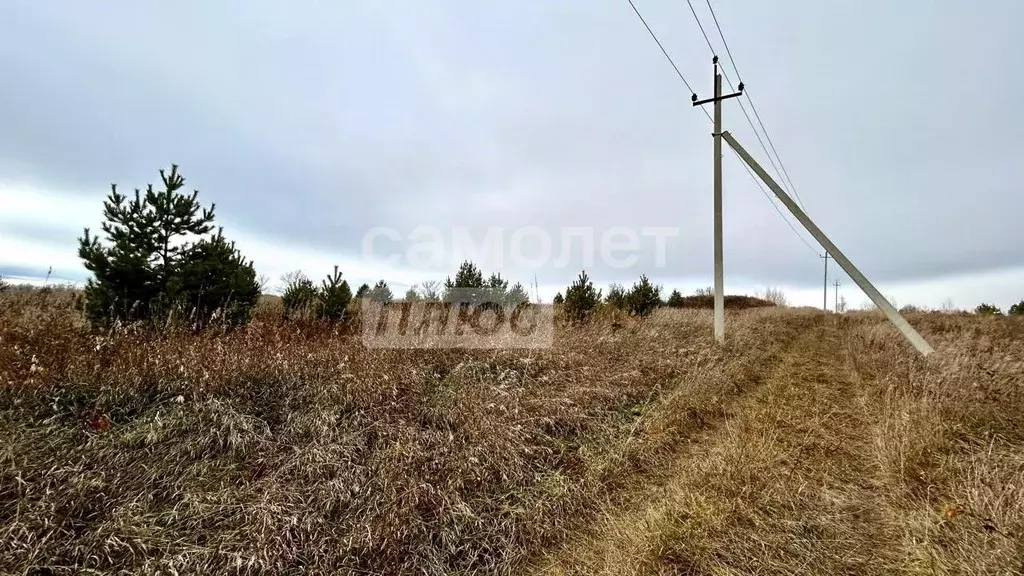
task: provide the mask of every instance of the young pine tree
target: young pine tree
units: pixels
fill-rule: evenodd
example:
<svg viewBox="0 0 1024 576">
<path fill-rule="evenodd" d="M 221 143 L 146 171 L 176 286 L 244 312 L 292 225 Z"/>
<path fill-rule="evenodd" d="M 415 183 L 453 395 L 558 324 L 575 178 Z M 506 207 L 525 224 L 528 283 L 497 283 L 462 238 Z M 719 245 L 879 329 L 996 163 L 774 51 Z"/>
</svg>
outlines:
<svg viewBox="0 0 1024 576">
<path fill-rule="evenodd" d="M 683 297 L 678 290 L 673 290 L 670 295 L 667 301 L 667 306 L 675 308 L 681 308 L 684 302 Z"/>
<path fill-rule="evenodd" d="M 374 301 L 386 304 L 391 303 L 394 299 L 393 294 L 387 284 L 384 280 L 379 280 L 368 293 L 367 298 Z"/>
<path fill-rule="evenodd" d="M 486 288 L 488 289 L 488 300 L 501 304 L 505 302 L 508 292 L 508 281 L 502 278 L 500 273 L 493 273 L 489 278 L 486 284 Z"/>
<path fill-rule="evenodd" d="M 623 286 L 617 283 L 613 283 L 609 287 L 605 298 L 605 302 L 614 308 L 622 310 L 626 308 L 626 292 Z"/>
<path fill-rule="evenodd" d="M 564 301 L 564 309 L 569 320 L 575 323 L 585 322 L 594 311 L 601 300 L 601 291 L 593 289 L 595 288 L 584 270 L 574 283 L 567 288 Z"/>
<path fill-rule="evenodd" d="M 447 302 L 457 301 L 462 302 L 475 302 L 482 301 L 484 297 L 483 290 L 484 282 L 482 273 L 476 265 L 467 260 L 462 263 L 453 281 L 449 276 L 444 283 L 444 289 L 443 300 Z"/>
<path fill-rule="evenodd" d="M 198 190 L 189 195 L 180 193 L 185 183 L 175 164 L 169 173 L 159 171 L 165 190 L 156 192 L 150 184 L 144 196 L 137 188 L 132 199 L 118 192 L 116 183 L 104 203 L 104 221 L 100 227 L 107 240 L 103 243 L 86 228 L 79 242 L 79 255 L 86 269 L 93 273 L 85 288 L 85 312 L 94 325 L 103 326 L 115 321 L 125 322 L 165 317 L 178 308 L 200 322 L 208 321 L 215 311 L 230 311 L 231 318 L 244 319 L 255 302 L 249 280 L 252 267 L 221 234 L 194 242 L 188 241 L 213 231 L 214 207 L 204 208 L 197 201 Z"/>
<path fill-rule="evenodd" d="M 558 292 L 554 297 L 552 302 L 556 305 L 563 305 L 565 300 L 561 292 Z"/>
<path fill-rule="evenodd" d="M 149 208 L 144 202 L 138 189 L 130 202 L 126 196 L 117 192 L 116 184 L 112 184 L 110 194 L 104 204 L 104 221 L 101 228 L 110 244 L 105 246 L 86 228 L 80 241 L 78 253 L 86 269 L 94 274 L 87 282 L 84 290 L 86 315 L 94 325 L 106 325 L 115 321 L 129 322 L 150 317 L 150 309 L 159 294 L 157 277 L 150 260 L 156 250 L 154 226 Z"/>
<path fill-rule="evenodd" d="M 172 279 L 183 263 L 192 247 L 190 244 L 180 241 L 190 235 L 201 236 L 213 231 L 214 210 L 215 204 L 208 209 L 202 208 L 197 201 L 198 190 L 194 190 L 190 197 L 179 192 L 184 186 L 184 177 L 179 174 L 177 165 L 172 165 L 170 175 L 161 169 L 159 172 L 164 185 L 164 191 L 154 191 L 153 186 L 148 184 L 144 202 L 151 207 L 154 241 L 157 251 L 154 258 L 154 269 L 161 287 L 161 293 L 172 301 L 176 295 L 170 286 Z M 164 305 L 174 305 L 173 301 Z"/>
<path fill-rule="evenodd" d="M 1019 316 L 1020 315 L 1024 315 L 1024 299 L 1021 302 L 1011 305 L 1008 311 L 1009 315 Z"/>
<path fill-rule="evenodd" d="M 368 284 L 363 283 L 358 289 L 355 295 L 356 298 L 364 298 L 368 296 L 370 292 L 370 288 Z"/>
<path fill-rule="evenodd" d="M 654 286 L 645 275 L 641 275 L 639 281 L 633 285 L 627 296 L 627 305 L 630 314 L 639 317 L 645 317 L 651 314 L 661 303 L 660 294 L 660 288 Z"/>
<path fill-rule="evenodd" d="M 318 304 L 319 295 L 313 281 L 300 271 L 296 271 L 285 275 L 283 279 L 285 284 L 281 299 L 285 317 L 289 319 L 310 318 L 317 316 L 316 308 Z"/>
<path fill-rule="evenodd" d="M 407 302 L 417 302 L 423 299 L 422 297 L 416 289 L 414 285 L 408 289 L 404 296 L 403 300 Z"/>
<path fill-rule="evenodd" d="M 230 324 L 239 324 L 248 322 L 260 294 L 260 287 L 252 263 L 246 260 L 236 248 L 234 243 L 226 241 L 220 228 L 215 236 L 202 239 L 179 256 L 180 260 L 175 266 L 175 271 L 168 279 L 167 293 L 175 295 L 174 300 L 188 309 L 197 323 L 202 324 L 216 318 Z"/>
<path fill-rule="evenodd" d="M 348 284 L 343 278 L 335 264 L 333 273 L 327 276 L 321 283 L 319 294 L 320 307 L 318 317 L 334 322 L 340 322 L 345 321 L 349 304 L 352 299 L 352 293 Z"/>
<path fill-rule="evenodd" d="M 517 282 L 505 294 L 503 303 L 507 306 L 514 307 L 524 303 L 529 303 L 530 299 L 528 294 L 522 284 Z"/>
<path fill-rule="evenodd" d="M 1002 315 L 1002 311 L 996 306 L 991 304 L 985 303 L 981 303 L 975 310 L 976 313 L 980 315 Z"/>
</svg>

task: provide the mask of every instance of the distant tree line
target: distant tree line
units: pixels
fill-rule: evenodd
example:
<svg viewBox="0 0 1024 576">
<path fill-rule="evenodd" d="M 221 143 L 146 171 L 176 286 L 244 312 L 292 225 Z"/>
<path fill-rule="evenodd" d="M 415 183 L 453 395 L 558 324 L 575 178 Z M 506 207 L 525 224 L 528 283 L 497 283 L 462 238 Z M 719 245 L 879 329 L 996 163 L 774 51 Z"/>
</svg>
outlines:
<svg viewBox="0 0 1024 576">
<path fill-rule="evenodd" d="M 119 192 L 115 183 L 103 204 L 102 237 L 85 228 L 77 251 L 86 269 L 93 273 L 85 285 L 82 309 L 94 326 L 105 327 L 126 322 L 175 323 L 203 326 L 213 323 L 240 324 L 249 321 L 265 280 L 258 279 L 252 262 L 247 260 L 215 224 L 214 204 L 204 207 L 198 200 L 198 191 L 183 192 L 185 180 L 175 164 L 168 171 L 159 170 L 163 190 L 148 185 L 144 193 L 137 188 L 131 196 Z M 300 271 L 285 274 L 281 299 L 285 318 L 345 322 L 361 300 L 391 304 L 396 298 L 385 280 L 359 286 L 354 294 L 337 266 L 317 284 Z M 644 318 L 660 307 L 685 307 L 687 298 L 675 289 L 663 301 L 661 289 L 644 274 L 628 289 L 620 284 L 611 284 L 603 295 L 584 271 L 553 301 L 570 323 L 587 322 L 601 306 Z M 407 302 L 489 302 L 513 307 L 531 301 L 522 283 L 511 284 L 498 271 L 486 277 L 474 263 L 466 261 L 444 282 L 428 281 L 408 288 L 402 299 Z M 787 305 L 782 291 L 767 290 L 763 298 L 777 305 Z M 978 315 L 1002 315 L 1001 309 L 985 302 L 974 309 Z M 1024 315 L 1024 300 L 1008 308 L 1009 315 Z M 705 297 L 713 294 L 712 288 L 698 290 L 696 296 Z M 0 292 L 11 286 L 0 276 Z"/>
<path fill-rule="evenodd" d="M 317 286 L 301 271 L 291 272 L 283 277 L 284 284 L 282 302 L 286 319 L 323 319 L 343 322 L 351 312 L 350 304 L 363 300 L 387 304 L 397 300 L 385 280 L 380 280 L 372 287 L 363 283 L 353 296 L 346 281 L 341 279 L 341 274 L 335 266 L 334 273 Z M 493 273 L 485 280 L 482 272 L 474 263 L 467 261 L 459 266 L 454 278 L 448 277 L 443 284 L 435 281 L 427 281 L 410 287 L 401 300 L 405 302 L 494 303 L 507 307 L 512 307 L 529 302 L 529 296 L 521 282 L 512 285 L 498 273 Z"/>
<path fill-rule="evenodd" d="M 975 310 L 976 313 L 980 315 L 1003 315 L 1002 310 L 997 306 L 987 303 L 981 303 Z M 1024 315 L 1024 300 L 1010 306 L 1008 310 L 1008 315 Z"/>
<path fill-rule="evenodd" d="M 638 317 L 647 317 L 657 308 L 667 304 L 661 300 L 661 287 L 653 285 L 645 274 L 627 291 L 622 285 L 612 284 L 602 300 L 602 291 L 595 288 L 586 271 L 582 271 L 578 277 L 565 291 L 565 296 L 560 292 L 554 298 L 554 303 L 560 306 L 569 322 L 574 323 L 582 323 L 589 320 L 603 302 L 608 307 L 626 312 L 630 315 Z M 676 291 L 669 298 L 674 304 L 682 297 Z"/>
</svg>

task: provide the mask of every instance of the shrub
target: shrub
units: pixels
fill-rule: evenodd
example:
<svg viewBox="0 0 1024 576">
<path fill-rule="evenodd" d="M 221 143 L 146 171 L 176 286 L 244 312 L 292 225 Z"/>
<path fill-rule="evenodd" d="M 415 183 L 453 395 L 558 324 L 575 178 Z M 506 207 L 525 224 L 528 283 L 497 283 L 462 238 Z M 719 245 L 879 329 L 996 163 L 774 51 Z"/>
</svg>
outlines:
<svg viewBox="0 0 1024 576">
<path fill-rule="evenodd" d="M 530 301 L 529 295 L 526 291 L 522 284 L 518 282 L 504 294 L 504 303 L 506 306 L 515 307 L 519 305 Z"/>
<path fill-rule="evenodd" d="M 669 297 L 667 301 L 667 306 L 675 308 L 680 308 L 683 306 L 684 302 L 683 296 L 681 294 L 678 290 L 673 290 Z"/>
<path fill-rule="evenodd" d="M 348 307 L 352 299 L 352 295 L 348 282 L 344 280 L 336 265 L 332 274 L 328 275 L 322 282 L 319 294 L 319 304 L 317 316 L 330 321 L 339 322 L 346 320 Z"/>
<path fill-rule="evenodd" d="M 0 292 L 7 291 L 10 287 L 10 286 L 2 276 L 0 276 Z"/>
<path fill-rule="evenodd" d="M 384 280 L 379 280 L 374 286 L 367 295 L 368 299 L 385 304 L 390 303 L 394 300 L 393 294 L 387 284 Z"/>
<path fill-rule="evenodd" d="M 623 286 L 617 283 L 612 283 L 609 287 L 605 298 L 605 302 L 616 309 L 624 310 L 626 307 L 626 292 Z"/>
<path fill-rule="evenodd" d="M 456 294 L 455 290 L 458 289 L 458 300 L 463 301 L 481 301 L 484 297 L 484 283 L 482 273 L 476 265 L 467 260 L 462 263 L 453 280 L 449 276 L 444 283 L 444 300 L 450 302 L 455 298 Z"/>
<path fill-rule="evenodd" d="M 319 295 L 313 282 L 302 271 L 296 271 L 285 275 L 282 279 L 285 285 L 281 299 L 285 317 L 289 319 L 316 317 L 315 309 Z"/>
<path fill-rule="evenodd" d="M 86 228 L 79 242 L 78 253 L 86 269 L 93 273 L 85 288 L 85 312 L 94 326 L 108 325 L 115 321 L 162 319 L 183 308 L 201 323 L 211 319 L 215 313 L 226 312 L 229 319 L 241 321 L 247 319 L 259 293 L 252 264 L 243 258 L 232 243 L 226 242 L 220 230 L 214 237 L 204 237 L 214 229 L 214 207 L 204 208 L 197 201 L 198 190 L 189 195 L 178 192 L 184 187 L 184 177 L 179 174 L 177 165 L 172 165 L 169 174 L 159 170 L 165 189 L 157 193 L 150 184 L 144 195 L 137 189 L 132 200 L 117 191 L 116 183 L 111 185 L 111 191 L 105 202 L 102 229 L 108 243 L 104 244 Z M 201 237 L 196 243 L 184 241 L 193 236 Z"/>
<path fill-rule="evenodd" d="M 975 310 L 976 313 L 980 315 L 1002 315 L 1002 311 L 997 307 L 993 305 L 986 303 L 981 303 Z"/>
<path fill-rule="evenodd" d="M 1011 315 L 1024 315 L 1024 299 L 1020 302 L 1012 305 L 1007 312 Z"/>
<path fill-rule="evenodd" d="M 585 271 L 582 271 L 576 281 L 567 288 L 564 301 L 564 311 L 571 322 L 578 323 L 586 321 L 597 307 L 601 300 L 601 291 L 594 289 L 593 285 Z"/>
<path fill-rule="evenodd" d="M 404 296 L 403 300 L 407 302 L 415 302 L 419 301 L 423 299 L 414 286 L 408 289 Z"/>
<path fill-rule="evenodd" d="M 635 283 L 627 295 L 627 304 L 629 313 L 634 316 L 645 317 L 651 314 L 661 303 L 660 294 L 660 287 L 655 287 L 645 275 L 641 275 L 639 281 Z"/>
</svg>

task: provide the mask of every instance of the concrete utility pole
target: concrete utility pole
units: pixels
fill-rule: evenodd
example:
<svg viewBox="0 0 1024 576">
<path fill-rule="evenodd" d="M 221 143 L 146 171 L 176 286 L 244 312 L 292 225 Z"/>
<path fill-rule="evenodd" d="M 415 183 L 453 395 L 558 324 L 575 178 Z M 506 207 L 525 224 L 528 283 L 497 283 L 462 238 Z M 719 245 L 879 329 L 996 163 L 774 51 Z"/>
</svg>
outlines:
<svg viewBox="0 0 1024 576">
<path fill-rule="evenodd" d="M 837 277 L 834 282 L 835 292 L 835 312 L 839 314 L 838 301 L 838 288 L 840 285 L 840 281 Z"/>
<path fill-rule="evenodd" d="M 722 155 L 721 150 L 722 118 L 721 101 L 742 95 L 743 85 L 742 81 L 738 86 L 739 92 L 722 96 L 722 78 L 718 68 L 718 56 L 713 56 L 714 76 L 714 97 L 698 101 L 696 93 L 692 97 L 693 106 L 700 106 L 707 103 L 714 103 L 714 125 L 713 130 L 714 154 L 714 335 L 717 342 L 724 342 L 724 279 L 722 239 L 723 235 L 722 222 L 722 172 L 721 163 Z"/>
<path fill-rule="evenodd" d="M 826 252 L 824 256 L 818 256 L 825 259 L 824 260 L 825 265 L 824 269 L 823 299 L 823 311 L 827 312 L 827 276 L 828 262 L 830 255 Z"/>
<path fill-rule="evenodd" d="M 794 216 L 837 262 L 846 273 L 883 312 L 894 325 L 921 354 L 926 356 L 935 351 L 854 265 L 829 239 L 788 195 L 736 140 L 729 132 L 724 132 L 722 136 L 741 158 L 768 186 Z"/>
</svg>

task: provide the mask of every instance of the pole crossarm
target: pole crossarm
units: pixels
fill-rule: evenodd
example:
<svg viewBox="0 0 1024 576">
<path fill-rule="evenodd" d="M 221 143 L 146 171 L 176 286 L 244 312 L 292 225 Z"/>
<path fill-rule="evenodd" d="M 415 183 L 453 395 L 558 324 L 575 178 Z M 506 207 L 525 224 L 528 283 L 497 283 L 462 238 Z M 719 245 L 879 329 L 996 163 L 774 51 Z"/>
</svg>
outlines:
<svg viewBox="0 0 1024 576">
<path fill-rule="evenodd" d="M 800 208 L 727 130 L 720 135 L 768 186 L 793 215 L 824 248 L 846 273 L 884 313 L 888 319 L 924 357 L 935 351 L 892 305 L 856 267 L 829 239 Z"/>
<path fill-rule="evenodd" d="M 720 97 L 713 97 L 701 100 L 693 100 L 693 106 L 699 106 L 705 104 L 714 102 L 718 102 L 724 100 L 741 96 L 744 92 L 735 92 L 735 93 L 724 95 Z"/>
</svg>

